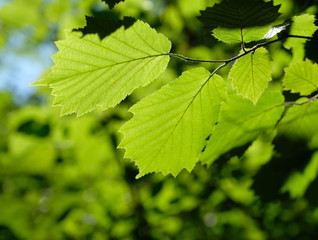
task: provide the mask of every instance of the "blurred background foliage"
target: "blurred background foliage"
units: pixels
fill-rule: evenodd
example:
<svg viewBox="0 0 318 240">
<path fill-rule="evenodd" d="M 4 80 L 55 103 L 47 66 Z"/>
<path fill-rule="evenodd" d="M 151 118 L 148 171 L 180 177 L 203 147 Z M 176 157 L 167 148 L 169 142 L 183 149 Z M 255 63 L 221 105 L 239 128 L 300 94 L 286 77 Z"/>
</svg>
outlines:
<svg viewBox="0 0 318 240">
<path fill-rule="evenodd" d="M 131 117 L 128 108 L 137 101 L 175 78 L 183 71 L 197 65 L 213 69 L 212 65 L 188 63 L 172 59 L 166 72 L 150 85 L 136 91 L 119 106 L 104 112 L 96 111 L 79 118 L 72 115 L 59 118 L 59 109 L 52 107 L 48 89 L 31 90 L 27 85 L 45 71 L 52 63 L 47 60 L 56 50 L 52 42 L 64 38 L 65 29 L 84 27 L 85 15 L 118 18 L 130 16 L 143 20 L 168 37 L 173 43 L 172 51 L 194 58 L 211 59 L 225 59 L 237 54 L 240 46 L 224 44 L 215 40 L 202 27 L 196 17 L 202 9 L 221 1 L 211 0 L 168 0 L 164 1 L 146 0 L 127 0 L 118 4 L 112 11 L 102 1 L 94 0 L 2 0 L 0 6 L 0 100 L 0 240 L 28 239 L 37 240 L 82 239 L 102 240 L 107 239 L 178 239 L 182 240 L 227 239 L 316 239 L 318 235 L 318 168 L 317 133 L 318 116 L 311 121 L 304 132 L 288 132 L 288 126 L 284 135 L 261 136 L 251 144 L 227 153 L 209 167 L 198 164 L 192 173 L 183 172 L 176 178 L 153 173 L 136 181 L 137 168 L 128 160 L 123 158 L 123 151 L 116 148 L 122 136 L 117 132 L 120 126 Z M 283 75 L 283 68 L 297 57 L 302 59 L 304 55 L 317 62 L 317 43 L 309 42 L 295 54 L 285 49 L 280 42 L 269 46 L 273 60 L 273 79 L 279 81 Z M 278 21 L 306 12 L 317 15 L 317 1 L 292 1 L 274 0 L 274 4 L 281 4 L 282 17 Z M 230 65 L 219 73 L 225 75 L 229 71 Z M 294 97 L 286 95 L 286 100 Z"/>
</svg>

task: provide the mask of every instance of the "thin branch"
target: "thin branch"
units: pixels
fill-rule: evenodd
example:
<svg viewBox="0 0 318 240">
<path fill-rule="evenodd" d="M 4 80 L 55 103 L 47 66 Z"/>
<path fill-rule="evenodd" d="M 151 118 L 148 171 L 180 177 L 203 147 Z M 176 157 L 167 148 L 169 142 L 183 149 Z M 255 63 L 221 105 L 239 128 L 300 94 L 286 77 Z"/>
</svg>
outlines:
<svg viewBox="0 0 318 240">
<path fill-rule="evenodd" d="M 316 100 L 318 99 L 318 94 L 315 95 L 307 100 L 302 102 L 285 102 L 284 105 L 287 106 L 299 105 L 303 105 L 307 103 L 311 103 Z"/>
<path fill-rule="evenodd" d="M 314 40 L 318 40 L 318 37 L 301 36 L 295 35 L 286 35 L 277 39 L 267 42 L 260 43 L 247 50 L 246 49 L 243 53 L 236 56 L 232 58 L 224 60 L 203 60 L 186 57 L 180 54 L 170 53 L 168 54 L 172 57 L 175 57 L 185 61 L 194 62 L 217 63 L 225 63 L 227 64 L 240 58 L 250 53 L 250 52 L 254 52 L 258 48 L 266 46 L 276 42 L 278 42 L 290 37 L 291 38 L 300 38 Z"/>
<path fill-rule="evenodd" d="M 271 44 L 277 42 L 281 41 L 287 38 L 299 38 L 313 40 L 318 40 L 318 37 L 301 36 L 297 35 L 285 35 L 277 39 L 267 42 L 260 43 L 255 45 L 251 48 L 247 50 L 246 50 L 242 44 L 242 48 L 244 52 L 232 58 L 231 58 L 224 60 L 203 60 L 186 57 L 180 54 L 170 53 L 168 53 L 169 56 L 181 59 L 181 60 L 193 62 L 218 63 L 224 63 L 220 65 L 212 72 L 211 71 L 210 77 L 211 77 L 220 69 L 224 67 L 229 63 L 238 59 L 252 52 L 252 53 L 256 51 L 258 48 L 266 46 Z M 285 106 L 302 105 L 308 103 L 310 103 L 318 99 L 318 94 L 316 94 L 316 95 L 303 102 L 297 103 L 299 102 L 285 102 L 284 104 Z"/>
<path fill-rule="evenodd" d="M 220 65 L 212 72 L 211 71 L 210 77 L 211 77 L 220 69 L 226 66 L 228 63 L 224 62 L 226 63 L 224 63 Z"/>
<path fill-rule="evenodd" d="M 194 62 L 199 62 L 214 63 L 223 63 L 227 61 L 225 60 L 205 60 L 195 59 L 184 56 L 180 54 L 172 53 L 167 54 L 170 55 L 172 57 L 178 58 L 185 61 Z"/>
<path fill-rule="evenodd" d="M 307 36 L 293 35 L 287 35 L 287 39 L 288 37 L 295 38 L 301 38 L 311 40 L 318 40 L 318 37 L 311 37 Z"/>
</svg>

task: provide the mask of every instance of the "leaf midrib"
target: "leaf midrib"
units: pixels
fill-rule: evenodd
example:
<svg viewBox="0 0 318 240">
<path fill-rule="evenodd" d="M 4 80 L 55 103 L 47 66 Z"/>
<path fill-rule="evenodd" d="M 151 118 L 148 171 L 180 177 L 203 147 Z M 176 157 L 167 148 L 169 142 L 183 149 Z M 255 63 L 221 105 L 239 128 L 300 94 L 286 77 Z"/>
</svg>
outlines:
<svg viewBox="0 0 318 240">
<path fill-rule="evenodd" d="M 159 150 L 157 150 L 157 152 L 152 155 L 154 155 L 158 156 L 160 153 L 165 147 L 167 142 L 172 136 L 174 132 L 180 123 L 183 119 L 184 116 L 190 107 L 191 106 L 198 95 L 202 90 L 207 83 L 208 83 L 212 76 L 211 74 L 207 79 L 202 85 L 195 95 L 192 98 L 190 102 L 185 109 L 182 114 L 178 121 L 175 125 L 173 129 L 172 129 L 170 133 L 167 137 L 163 144 L 161 146 Z M 148 166 L 150 164 L 149 162 Z"/>
<path fill-rule="evenodd" d="M 137 61 L 149 58 L 153 58 L 165 56 L 167 56 L 170 54 L 166 53 L 168 54 L 151 55 L 144 57 L 133 59 L 122 62 L 115 63 L 110 65 L 104 66 L 94 69 L 77 73 L 72 75 L 66 76 L 68 77 L 64 77 L 61 79 L 66 79 L 78 76 L 82 74 L 84 74 L 100 70 L 107 68 L 109 68 L 118 65 L 129 63 L 135 61 Z M 73 70 L 71 69 L 63 69 L 66 70 Z M 62 68 L 56 68 L 60 70 Z M 54 71 L 54 68 L 52 72 L 51 75 Z M 81 62 L 82 63 L 86 64 L 87 63 Z M 67 59 L 65 60 L 69 60 L 71 59 Z M 78 60 L 77 62 L 79 62 Z"/>
</svg>

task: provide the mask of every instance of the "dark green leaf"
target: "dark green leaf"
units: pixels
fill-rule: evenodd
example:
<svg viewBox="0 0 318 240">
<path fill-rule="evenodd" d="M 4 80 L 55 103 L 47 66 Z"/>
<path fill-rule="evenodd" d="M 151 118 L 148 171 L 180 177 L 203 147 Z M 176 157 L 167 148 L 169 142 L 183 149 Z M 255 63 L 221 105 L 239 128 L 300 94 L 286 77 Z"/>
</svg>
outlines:
<svg viewBox="0 0 318 240">
<path fill-rule="evenodd" d="M 268 2 L 265 2 L 261 0 L 228 0 L 218 4 L 216 4 L 212 7 L 210 7 L 203 11 L 201 11 L 201 15 L 197 18 L 207 27 L 211 30 L 218 27 L 231 28 L 237 28 L 241 29 L 253 27 L 258 26 L 264 26 L 272 23 L 281 15 L 278 12 L 280 5 L 274 6 L 272 1 Z"/>
<path fill-rule="evenodd" d="M 109 8 L 111 9 L 117 4 L 120 2 L 126 1 L 124 0 L 101 0 L 104 2 L 107 4 L 108 4 Z"/>
<path fill-rule="evenodd" d="M 99 37 L 101 40 L 107 36 L 111 34 L 121 27 L 124 26 L 125 29 L 131 27 L 135 22 L 137 20 L 131 17 L 126 17 L 125 16 L 123 20 L 112 19 L 114 18 L 108 17 L 94 17 L 86 16 L 86 26 L 83 28 L 72 30 L 82 32 L 83 36 L 87 34 L 92 34 L 97 33 Z"/>
</svg>

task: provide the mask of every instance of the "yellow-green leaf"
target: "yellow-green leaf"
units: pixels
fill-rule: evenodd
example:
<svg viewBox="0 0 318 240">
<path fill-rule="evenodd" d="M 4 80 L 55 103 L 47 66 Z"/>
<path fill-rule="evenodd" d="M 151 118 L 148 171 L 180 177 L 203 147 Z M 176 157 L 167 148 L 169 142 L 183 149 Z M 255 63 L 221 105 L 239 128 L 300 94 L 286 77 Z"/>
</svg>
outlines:
<svg viewBox="0 0 318 240">
<path fill-rule="evenodd" d="M 205 138 L 209 135 L 218 119 L 221 104 L 226 96 L 225 84 L 222 78 L 216 74 L 211 77 L 210 72 L 203 68 L 196 68 L 182 74 L 178 79 L 137 103 L 130 111 L 134 114 L 133 118 L 124 125 L 120 131 L 125 135 L 119 147 L 126 149 L 125 157 L 130 158 L 135 162 L 139 169 L 139 177 L 151 172 L 161 172 L 164 174 L 171 174 L 175 176 L 184 168 L 191 171 L 197 162 L 199 155 L 205 144 Z"/>
<path fill-rule="evenodd" d="M 284 83 L 285 90 L 291 90 L 291 92 L 295 93 L 299 93 L 302 95 L 309 95 L 314 92 L 318 90 L 318 66 L 316 63 L 312 63 L 310 60 L 306 59 L 305 61 L 294 64 L 286 68 L 285 69 L 285 75 L 283 81 L 283 85 Z"/>
<path fill-rule="evenodd" d="M 271 74 L 272 70 L 269 53 L 265 48 L 260 48 L 255 51 L 238 59 L 233 66 L 228 76 L 232 79 L 232 84 L 239 94 L 246 98 L 250 99 L 255 105 L 267 86 L 269 81 L 271 81 Z"/>
<path fill-rule="evenodd" d="M 62 107 L 61 114 L 77 113 L 77 115 L 81 115 L 93 110 L 97 107 L 103 110 L 113 107 L 119 103 L 136 88 L 147 85 L 156 78 L 164 71 L 169 60 L 168 54 L 171 46 L 170 41 L 164 36 L 158 33 L 147 24 L 138 21 L 130 27 L 126 29 L 122 27 L 115 32 L 101 40 L 97 34 L 88 34 L 84 36 L 78 32 L 70 32 L 65 40 L 56 42 L 60 51 L 53 57 L 55 64 L 50 74 L 45 78 L 33 84 L 36 85 L 48 85 L 53 89 L 52 93 L 55 97 L 54 105 L 58 105 Z"/>
</svg>

